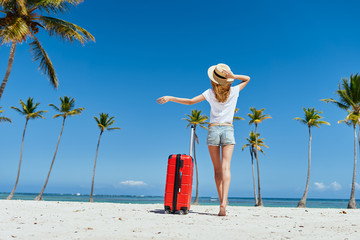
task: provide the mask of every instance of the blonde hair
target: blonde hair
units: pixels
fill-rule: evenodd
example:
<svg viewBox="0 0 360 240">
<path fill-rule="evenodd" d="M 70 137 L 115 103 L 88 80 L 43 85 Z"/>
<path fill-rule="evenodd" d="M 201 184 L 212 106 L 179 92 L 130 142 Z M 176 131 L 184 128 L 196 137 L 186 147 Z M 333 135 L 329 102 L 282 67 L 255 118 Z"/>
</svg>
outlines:
<svg viewBox="0 0 360 240">
<path fill-rule="evenodd" d="M 230 92 L 231 84 L 227 85 L 221 85 L 217 84 L 212 81 L 211 80 L 211 84 L 214 91 L 216 100 L 221 103 L 225 103 L 228 98 L 230 94 Z"/>
</svg>

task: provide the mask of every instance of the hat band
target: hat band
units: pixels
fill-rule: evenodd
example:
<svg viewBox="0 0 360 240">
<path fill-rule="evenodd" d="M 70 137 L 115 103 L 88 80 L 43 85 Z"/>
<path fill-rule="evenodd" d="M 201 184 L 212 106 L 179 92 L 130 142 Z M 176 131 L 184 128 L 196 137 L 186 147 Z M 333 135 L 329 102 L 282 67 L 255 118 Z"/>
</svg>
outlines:
<svg viewBox="0 0 360 240">
<path fill-rule="evenodd" d="M 225 80 L 226 78 L 222 76 L 217 73 L 216 72 L 214 69 L 214 73 L 217 77 Z"/>
</svg>

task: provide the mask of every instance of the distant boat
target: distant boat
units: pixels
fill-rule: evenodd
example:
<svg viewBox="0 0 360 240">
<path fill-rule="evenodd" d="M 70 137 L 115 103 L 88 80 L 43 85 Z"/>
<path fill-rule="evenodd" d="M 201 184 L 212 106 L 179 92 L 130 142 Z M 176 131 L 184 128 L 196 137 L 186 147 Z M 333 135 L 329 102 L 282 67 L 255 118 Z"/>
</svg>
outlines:
<svg viewBox="0 0 360 240">
<path fill-rule="evenodd" d="M 76 196 L 80 196 L 81 194 L 80 193 L 76 193 Z"/>
</svg>

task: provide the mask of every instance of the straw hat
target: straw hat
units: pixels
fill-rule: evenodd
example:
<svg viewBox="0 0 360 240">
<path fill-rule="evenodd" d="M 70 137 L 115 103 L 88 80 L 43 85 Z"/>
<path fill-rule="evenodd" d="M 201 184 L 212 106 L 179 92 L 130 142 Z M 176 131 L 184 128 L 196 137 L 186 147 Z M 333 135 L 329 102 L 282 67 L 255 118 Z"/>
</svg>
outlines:
<svg viewBox="0 0 360 240">
<path fill-rule="evenodd" d="M 211 80 L 217 84 L 222 85 L 227 85 L 231 84 L 234 80 L 235 79 L 227 78 L 226 78 L 224 73 L 221 72 L 224 70 L 231 72 L 231 70 L 229 66 L 221 63 L 216 65 L 210 67 L 208 70 L 208 75 Z"/>
</svg>

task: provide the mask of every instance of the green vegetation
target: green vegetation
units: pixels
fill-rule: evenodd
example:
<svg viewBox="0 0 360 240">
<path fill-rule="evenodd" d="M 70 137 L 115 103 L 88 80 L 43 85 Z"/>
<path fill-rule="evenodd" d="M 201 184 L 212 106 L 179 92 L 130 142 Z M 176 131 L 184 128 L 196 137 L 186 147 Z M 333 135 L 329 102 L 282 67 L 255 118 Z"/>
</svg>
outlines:
<svg viewBox="0 0 360 240">
<path fill-rule="evenodd" d="M 262 197 L 261 197 L 260 178 L 260 174 L 258 157 L 257 150 L 258 152 L 257 134 L 257 130 L 258 124 L 263 122 L 264 120 L 272 118 L 269 115 L 265 114 L 263 114 L 264 109 L 257 110 L 256 108 L 252 107 L 250 109 L 251 113 L 248 114 L 249 118 L 250 118 L 249 125 L 255 124 L 255 155 L 257 166 L 258 187 L 258 193 L 259 195 L 258 200 L 258 204 L 255 206 L 263 206 Z"/>
<path fill-rule="evenodd" d="M 334 100 L 333 98 L 325 99 L 321 100 L 327 103 L 334 103 L 338 107 L 347 111 L 348 113 L 347 117 L 343 121 L 339 121 L 339 123 L 344 122 L 348 124 L 353 126 L 354 130 L 354 163 L 352 183 L 351 194 L 350 199 L 348 204 L 348 208 L 352 209 L 356 209 L 355 192 L 356 175 L 357 159 L 357 154 L 356 143 L 357 139 L 356 132 L 356 127 L 360 124 L 358 116 L 360 115 L 360 75 L 356 74 L 350 76 L 350 79 L 342 79 L 341 83 L 339 83 L 338 89 L 335 94 L 339 97 L 339 100 Z"/>
<path fill-rule="evenodd" d="M 201 115 L 201 110 L 199 111 L 195 109 L 196 110 L 192 110 L 191 115 L 187 114 L 185 115 L 189 118 L 182 118 L 185 120 L 189 122 L 187 126 L 187 128 L 192 125 L 194 128 L 194 136 L 197 143 L 199 144 L 199 141 L 196 132 L 196 128 L 198 125 L 203 128 L 206 129 L 208 128 L 203 125 L 205 125 L 209 124 L 209 123 L 205 121 L 209 118 L 205 115 Z M 198 177 L 198 170 L 196 156 L 195 146 L 195 142 L 194 141 L 193 150 L 195 167 L 196 171 L 196 193 L 195 198 L 193 204 L 198 205 L 198 188 L 199 184 Z"/>
<path fill-rule="evenodd" d="M 63 119 L 61 131 L 57 142 L 56 148 L 50 167 L 45 183 L 41 191 L 35 199 L 36 200 L 42 200 L 43 191 L 44 192 L 48 182 L 53 165 L 55 160 L 59 145 L 61 137 L 63 132 L 65 121 L 68 116 L 72 116 L 81 114 L 84 109 L 85 108 L 80 108 L 74 109 L 75 105 L 75 99 L 70 97 L 64 96 L 64 98 L 59 97 L 61 102 L 60 107 L 58 107 L 53 104 L 49 104 L 49 106 L 53 107 L 59 113 L 53 116 L 55 117 L 52 118 L 62 117 Z"/>
<path fill-rule="evenodd" d="M 93 171 L 92 182 L 90 198 L 89 202 L 93 202 L 93 193 L 94 183 L 95 171 L 97 159 L 98 151 L 102 134 L 106 130 L 110 131 L 115 130 L 120 130 L 120 128 L 116 127 L 111 127 L 113 128 L 109 127 L 115 122 L 114 117 L 109 117 L 109 115 L 105 113 L 100 113 L 99 116 L 101 118 L 99 118 L 95 116 L 94 118 L 97 123 L 98 128 L 99 126 L 100 132 L 100 133 L 96 150 L 96 153 L 95 158 Z"/>
<path fill-rule="evenodd" d="M 45 30 L 51 36 L 55 36 L 65 41 L 73 42 L 75 41 L 84 44 L 88 41 L 95 41 L 95 38 L 86 30 L 72 23 L 56 18 L 43 15 L 45 13 L 53 15 L 63 14 L 68 12 L 71 7 L 76 6 L 83 1 L 81 0 L 0 0 L 0 12 L 6 15 L 0 18 L 0 37 L 1 45 L 10 43 L 11 47 L 6 74 L 2 82 L 0 89 L 0 101 L 2 96 L 12 69 L 17 43 L 29 42 L 31 52 L 34 60 L 39 62 L 39 68 L 43 74 L 47 75 L 52 85 L 57 89 L 58 83 L 58 79 L 53 65 L 47 53 L 36 36 L 40 29 Z"/>
<path fill-rule="evenodd" d="M 254 171 L 254 167 L 253 163 L 254 155 L 256 156 L 257 155 L 257 151 L 255 151 L 255 147 L 259 151 L 265 155 L 265 154 L 262 148 L 260 147 L 264 147 L 268 148 L 268 146 L 266 146 L 264 142 L 264 138 L 258 138 L 260 137 L 260 133 L 255 134 L 253 131 L 251 131 L 248 138 L 246 138 L 247 142 L 247 144 L 243 145 L 242 150 L 242 151 L 247 147 L 249 147 L 249 152 L 250 150 L 252 168 L 253 184 L 254 194 L 255 206 L 258 206 L 258 200 L 256 192 L 256 184 Z"/>
<path fill-rule="evenodd" d="M 0 116 L 0 123 L 3 122 L 7 122 L 11 123 L 12 122 L 10 118 L 4 116 Z M 4 112 L 4 110 L 1 110 L 2 106 L 1 108 L 0 106 L 0 114 Z"/>
<path fill-rule="evenodd" d="M 303 195 L 297 206 L 298 207 L 306 207 L 306 203 L 309 186 L 310 175 L 311 165 L 311 139 L 312 141 L 311 128 L 314 127 L 318 127 L 323 124 L 329 125 L 331 124 L 325 121 L 321 121 L 322 117 L 318 114 L 322 114 L 322 112 L 318 111 L 313 108 L 303 108 L 305 115 L 305 120 L 297 117 L 293 119 L 299 121 L 304 124 L 308 127 L 309 135 L 309 143 L 308 164 L 308 169 L 306 185 L 304 194 Z"/>
<path fill-rule="evenodd" d="M 30 119 L 43 118 L 44 120 L 43 114 L 47 112 L 48 111 L 36 111 L 38 106 L 41 103 L 36 103 L 34 104 L 33 100 L 34 99 L 29 97 L 26 103 L 26 104 L 21 100 L 20 99 L 21 108 L 22 109 L 20 109 L 16 107 L 10 107 L 20 113 L 21 115 L 25 116 L 26 121 L 25 122 L 25 126 L 23 131 L 21 149 L 19 164 L 15 185 L 12 191 L 7 198 L 7 200 L 11 200 L 12 199 L 16 189 L 19 179 L 21 166 L 23 153 L 23 148 L 24 140 L 28 122 Z"/>
</svg>

